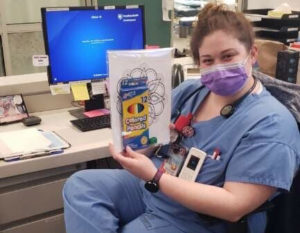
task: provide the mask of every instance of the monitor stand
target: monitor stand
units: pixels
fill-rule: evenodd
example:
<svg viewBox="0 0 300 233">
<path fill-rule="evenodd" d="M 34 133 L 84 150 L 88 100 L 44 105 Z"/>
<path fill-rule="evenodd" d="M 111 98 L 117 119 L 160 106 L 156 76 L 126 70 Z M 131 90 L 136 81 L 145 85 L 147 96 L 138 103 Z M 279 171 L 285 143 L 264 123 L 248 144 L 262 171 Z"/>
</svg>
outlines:
<svg viewBox="0 0 300 233">
<path fill-rule="evenodd" d="M 100 109 L 104 108 L 104 96 L 103 94 L 100 94 L 92 96 L 90 100 L 86 100 L 85 103 L 85 111 L 89 111 L 93 110 Z"/>
<path fill-rule="evenodd" d="M 84 114 L 84 112 L 93 110 L 100 109 L 104 108 L 104 95 L 102 94 L 98 94 L 100 95 L 95 95 L 89 100 L 83 101 L 85 102 L 85 106 L 84 108 L 80 108 L 71 110 L 69 110 L 69 113 L 79 119 L 83 118 L 87 118 L 86 117 Z"/>
</svg>

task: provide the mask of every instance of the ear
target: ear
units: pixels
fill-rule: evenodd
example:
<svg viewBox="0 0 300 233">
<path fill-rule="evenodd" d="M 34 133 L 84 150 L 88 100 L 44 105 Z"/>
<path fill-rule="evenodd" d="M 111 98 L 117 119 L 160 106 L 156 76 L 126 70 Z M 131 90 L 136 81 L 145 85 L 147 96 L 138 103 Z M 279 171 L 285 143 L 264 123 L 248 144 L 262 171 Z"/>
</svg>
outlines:
<svg viewBox="0 0 300 233">
<path fill-rule="evenodd" d="M 258 49 L 256 45 L 253 45 L 250 51 L 250 54 L 252 66 L 256 63 L 258 55 Z"/>
</svg>

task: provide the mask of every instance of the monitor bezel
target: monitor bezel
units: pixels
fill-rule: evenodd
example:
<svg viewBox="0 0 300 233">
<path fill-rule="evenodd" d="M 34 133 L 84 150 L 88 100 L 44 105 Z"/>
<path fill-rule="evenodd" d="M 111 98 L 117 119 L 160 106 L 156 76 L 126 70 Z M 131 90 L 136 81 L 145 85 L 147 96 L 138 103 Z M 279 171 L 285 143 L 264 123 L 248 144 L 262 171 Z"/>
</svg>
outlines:
<svg viewBox="0 0 300 233">
<path fill-rule="evenodd" d="M 63 83 L 78 82 L 77 80 L 66 82 L 54 82 L 53 80 L 51 66 L 49 52 L 48 33 L 46 25 L 46 12 L 49 11 L 53 11 L 66 10 L 70 11 L 83 10 L 103 10 L 124 9 L 137 9 L 137 8 L 141 9 L 142 15 L 143 44 L 143 48 L 145 48 L 146 44 L 146 40 L 145 19 L 145 14 L 144 5 L 106 5 L 108 6 L 88 7 L 42 7 L 41 9 L 42 23 L 42 28 L 44 40 L 45 51 L 48 56 L 49 61 L 49 65 L 47 67 L 47 71 L 48 81 L 49 85 L 54 85 Z M 83 80 L 80 81 L 84 82 L 90 82 L 91 80 L 104 79 L 108 78 L 108 76 L 104 78 L 98 78 Z"/>
</svg>

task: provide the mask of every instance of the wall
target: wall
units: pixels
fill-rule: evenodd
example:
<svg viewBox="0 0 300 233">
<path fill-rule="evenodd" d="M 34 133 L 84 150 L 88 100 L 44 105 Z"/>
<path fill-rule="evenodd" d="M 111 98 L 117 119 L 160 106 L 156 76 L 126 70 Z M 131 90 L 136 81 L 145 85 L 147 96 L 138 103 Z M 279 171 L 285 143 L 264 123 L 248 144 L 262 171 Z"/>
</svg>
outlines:
<svg viewBox="0 0 300 233">
<path fill-rule="evenodd" d="M 108 5 L 144 5 L 145 13 L 145 18 L 146 40 L 146 45 L 158 45 L 161 47 L 169 47 L 171 43 L 171 22 L 166 22 L 162 20 L 162 0 L 98 0 L 99 6 Z"/>
<path fill-rule="evenodd" d="M 64 108 L 68 108 L 72 107 L 72 94 L 62 95 L 51 95 L 49 87 L 46 73 L 35 73 L 33 74 L 29 74 L 12 76 L 8 76 L 0 77 L 0 91 L 1 95 L 22 94 L 27 108 L 30 113 L 40 111 L 45 111 Z"/>
</svg>

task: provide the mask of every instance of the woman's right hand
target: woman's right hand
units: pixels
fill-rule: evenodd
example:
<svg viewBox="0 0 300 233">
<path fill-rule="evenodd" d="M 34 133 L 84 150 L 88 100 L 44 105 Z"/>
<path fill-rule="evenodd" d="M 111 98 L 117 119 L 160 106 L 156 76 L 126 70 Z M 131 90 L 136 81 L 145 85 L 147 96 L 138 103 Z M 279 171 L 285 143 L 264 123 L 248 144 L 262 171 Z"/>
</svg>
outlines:
<svg viewBox="0 0 300 233">
<path fill-rule="evenodd" d="M 170 142 L 172 143 L 176 141 L 178 137 L 178 133 L 176 129 L 175 128 L 175 124 L 171 123 L 169 124 L 170 134 Z"/>
</svg>

